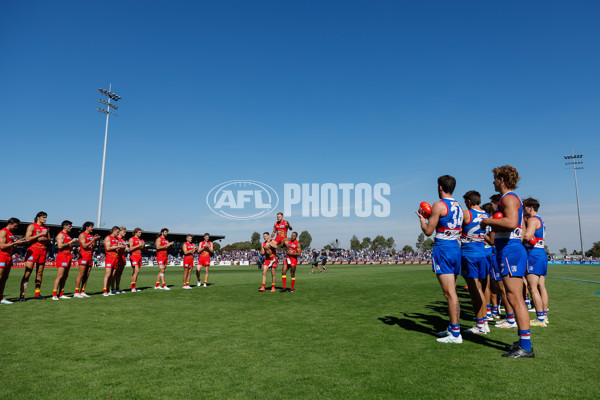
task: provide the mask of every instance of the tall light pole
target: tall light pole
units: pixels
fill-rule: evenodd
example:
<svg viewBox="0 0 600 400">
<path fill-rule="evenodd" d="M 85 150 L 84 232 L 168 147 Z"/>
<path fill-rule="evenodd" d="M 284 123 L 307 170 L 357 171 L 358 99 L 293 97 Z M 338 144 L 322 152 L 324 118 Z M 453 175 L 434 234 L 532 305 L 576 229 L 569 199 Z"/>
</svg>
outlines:
<svg viewBox="0 0 600 400">
<path fill-rule="evenodd" d="M 584 256 L 584 247 L 582 234 L 580 212 L 580 208 L 578 190 L 577 176 L 576 171 L 584 169 L 583 165 L 583 161 L 579 160 L 584 156 L 581 154 L 574 154 L 570 155 L 565 155 L 564 158 L 566 160 L 565 165 L 567 165 L 567 169 L 573 169 L 576 193 L 579 230 L 581 250 L 582 260 Z"/>
<path fill-rule="evenodd" d="M 117 110 L 119 107 L 111 103 L 112 99 L 115 103 L 122 98 L 116 94 L 111 92 L 111 84 L 109 84 L 109 91 L 101 88 L 98 89 L 100 94 L 108 98 L 106 100 L 102 99 L 98 99 L 98 102 L 106 106 L 106 110 L 100 107 L 96 110 L 106 115 L 105 135 L 104 142 L 104 149 L 103 153 L 101 177 L 100 188 L 99 202 L 98 209 L 97 226 L 100 227 L 101 225 L 101 220 L 103 196 L 103 192 L 105 169 L 105 164 L 107 145 L 107 140 L 109 116 L 111 114 L 117 116 L 111 109 Z"/>
</svg>

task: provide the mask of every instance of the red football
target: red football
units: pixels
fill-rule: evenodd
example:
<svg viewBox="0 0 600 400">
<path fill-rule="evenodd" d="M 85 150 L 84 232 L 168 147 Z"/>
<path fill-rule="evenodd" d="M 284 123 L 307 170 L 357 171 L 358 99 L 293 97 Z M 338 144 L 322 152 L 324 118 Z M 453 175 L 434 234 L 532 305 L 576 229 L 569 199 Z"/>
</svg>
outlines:
<svg viewBox="0 0 600 400">
<path fill-rule="evenodd" d="M 432 210 L 431 205 L 427 202 L 421 202 L 420 205 L 420 209 L 421 213 L 425 218 L 429 218 L 431 214 Z"/>
<path fill-rule="evenodd" d="M 501 212 L 497 212 L 493 215 L 493 219 L 499 219 L 503 218 L 503 213 Z M 497 231 L 497 229 L 493 227 L 492 226 L 492 231 L 495 232 Z"/>
</svg>

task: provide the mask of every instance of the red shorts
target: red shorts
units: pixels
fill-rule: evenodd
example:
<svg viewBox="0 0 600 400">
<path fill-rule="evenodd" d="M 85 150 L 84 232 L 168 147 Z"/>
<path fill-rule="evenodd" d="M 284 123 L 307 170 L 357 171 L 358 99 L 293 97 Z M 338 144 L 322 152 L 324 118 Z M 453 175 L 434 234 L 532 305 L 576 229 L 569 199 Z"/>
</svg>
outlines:
<svg viewBox="0 0 600 400">
<path fill-rule="evenodd" d="M 287 265 L 292 267 L 296 267 L 297 265 L 297 257 L 287 256 L 286 259 Z"/>
<path fill-rule="evenodd" d="M 92 266 L 93 264 L 93 257 L 91 253 L 90 254 L 86 254 L 82 253 L 80 256 L 78 263 L 79 265 L 88 266 Z"/>
<path fill-rule="evenodd" d="M 274 256 L 270 259 L 265 259 L 263 266 L 266 266 L 272 268 L 277 268 L 277 264 L 278 260 L 276 256 Z"/>
<path fill-rule="evenodd" d="M 2 254 L 0 254 L 0 268 L 11 268 L 13 264 L 12 261 L 12 255 Z"/>
<path fill-rule="evenodd" d="M 118 268 L 118 257 L 115 257 L 107 256 L 105 260 L 105 268 L 109 268 L 114 269 Z"/>
<path fill-rule="evenodd" d="M 198 259 L 198 266 L 210 266 L 210 257 L 204 256 L 200 256 Z"/>
<path fill-rule="evenodd" d="M 35 263 L 44 264 L 46 261 L 46 249 L 44 249 L 37 247 L 32 247 L 34 246 L 27 248 L 26 257 L 26 261 Z"/>
<path fill-rule="evenodd" d="M 192 268 L 194 264 L 194 257 L 192 256 L 185 256 L 183 262 L 184 269 L 185 268 Z"/>
<path fill-rule="evenodd" d="M 157 256 L 157 263 L 158 265 L 162 265 L 166 266 L 168 262 L 168 256 Z"/>
<path fill-rule="evenodd" d="M 277 236 L 272 240 L 275 240 L 278 244 L 282 242 L 284 240 L 288 238 L 284 236 Z"/>
<path fill-rule="evenodd" d="M 55 264 L 57 268 L 70 268 L 72 259 L 72 254 L 63 254 L 59 253 L 56 258 Z"/>
<path fill-rule="evenodd" d="M 142 261 L 142 256 L 140 255 L 132 255 L 134 254 L 130 255 L 130 260 L 132 267 L 141 267 Z"/>
</svg>

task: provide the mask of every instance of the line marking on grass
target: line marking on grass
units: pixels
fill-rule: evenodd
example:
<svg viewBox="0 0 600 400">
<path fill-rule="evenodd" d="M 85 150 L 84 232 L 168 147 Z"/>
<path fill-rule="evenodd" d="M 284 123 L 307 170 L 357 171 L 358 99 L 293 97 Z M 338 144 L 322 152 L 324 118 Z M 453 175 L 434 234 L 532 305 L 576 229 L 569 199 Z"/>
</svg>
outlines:
<svg viewBox="0 0 600 400">
<path fill-rule="evenodd" d="M 580 282 L 591 283 L 600 284 L 600 282 L 584 280 L 574 279 L 569 278 L 553 277 L 548 277 L 546 278 L 552 279 L 556 279 L 573 281 Z"/>
</svg>

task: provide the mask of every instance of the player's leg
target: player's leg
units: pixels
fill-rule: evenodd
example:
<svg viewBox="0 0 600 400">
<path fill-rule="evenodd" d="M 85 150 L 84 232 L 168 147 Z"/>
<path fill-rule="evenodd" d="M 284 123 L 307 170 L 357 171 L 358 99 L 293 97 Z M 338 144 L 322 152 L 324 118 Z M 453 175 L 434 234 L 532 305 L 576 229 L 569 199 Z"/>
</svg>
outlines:
<svg viewBox="0 0 600 400">
<path fill-rule="evenodd" d="M 34 298 L 41 299 L 45 299 L 45 297 L 41 296 L 41 286 L 43 277 L 43 273 L 45 268 L 45 259 L 43 263 L 38 262 L 36 265 L 35 291 Z"/>
<path fill-rule="evenodd" d="M 58 267 L 57 270 L 57 275 L 54 281 L 53 287 L 53 291 L 52 300 L 59 300 L 58 293 L 60 282 L 61 281 L 64 274 L 65 268 L 63 267 Z"/>
<path fill-rule="evenodd" d="M 86 268 L 87 266 L 80 263 L 78 263 L 78 272 L 76 277 L 75 288 L 75 293 L 74 297 L 77 298 L 81 298 L 80 293 L 81 284 L 84 276 L 86 273 Z"/>
<path fill-rule="evenodd" d="M 539 289 L 539 284 L 540 276 L 532 273 L 528 273 L 526 276 L 527 282 L 528 280 L 531 295 L 536 312 L 536 319 L 529 322 L 533 326 L 546 326 L 545 321 L 543 303 Z"/>
<path fill-rule="evenodd" d="M 64 289 L 66 285 L 66 282 L 68 278 L 70 272 L 71 266 L 70 267 L 71 261 L 71 259 L 68 260 L 68 265 L 65 269 L 63 276 L 59 283 L 59 298 L 62 299 L 70 299 L 71 297 L 64 295 Z"/>
<path fill-rule="evenodd" d="M 85 273 L 82 279 L 81 287 L 80 292 L 80 297 L 90 297 L 85 291 L 89 277 L 92 268 L 92 264 L 86 266 Z"/>
<path fill-rule="evenodd" d="M 115 284 L 117 293 L 122 293 L 120 289 L 120 283 L 123 271 L 124 271 L 125 265 L 125 261 L 123 260 L 119 260 L 118 267 L 115 278 L 116 283 Z"/>
<path fill-rule="evenodd" d="M 276 283 L 276 266 L 277 268 L 276 260 L 274 264 L 271 268 L 272 281 L 272 285 L 271 292 L 275 292 L 276 291 L 275 287 Z"/>
<path fill-rule="evenodd" d="M 260 292 L 264 292 L 265 291 L 266 281 L 267 272 L 270 268 L 269 263 L 271 262 L 266 260 L 264 261 L 262 272 L 262 285 L 259 289 Z"/>
<path fill-rule="evenodd" d="M 290 290 L 292 293 L 295 289 L 296 273 L 296 265 L 292 264 L 290 271 L 291 281 Z"/>
<path fill-rule="evenodd" d="M 107 297 L 109 294 L 108 289 L 110 288 L 112 275 L 113 275 L 113 269 L 111 263 L 109 263 L 107 259 L 105 265 L 105 272 L 103 280 L 103 296 Z"/>
<path fill-rule="evenodd" d="M 523 278 L 519 276 L 512 277 L 514 276 L 505 275 L 503 279 L 504 286 L 507 293 L 507 298 L 513 309 L 514 309 L 516 322 L 519 332 L 519 344 L 525 351 L 531 351 L 530 326 L 529 313 L 523 297 Z"/>
<path fill-rule="evenodd" d="M 4 292 L 6 283 L 10 274 L 11 268 L 12 266 L 10 261 L 3 266 L 0 266 L 0 302 L 3 304 L 9 304 L 13 303 L 9 301 L 4 299 Z"/>
<path fill-rule="evenodd" d="M 462 339 L 460 333 L 460 306 L 458 297 L 456 291 L 456 275 L 452 274 L 435 274 L 438 280 L 442 289 L 448 305 L 448 313 L 450 321 L 450 325 L 448 329 L 449 333 L 447 341 L 453 343 L 461 343 Z M 446 342 L 445 338 L 440 338 L 438 341 Z"/>
<path fill-rule="evenodd" d="M 287 257 L 285 258 L 282 270 L 282 289 L 280 289 L 280 292 L 286 292 L 287 290 L 286 282 L 287 280 L 287 275 L 286 275 L 288 271 L 289 258 Z"/>
<path fill-rule="evenodd" d="M 548 318 L 549 300 L 548 293 L 545 284 L 545 275 L 541 275 L 539 279 L 538 286 L 538 290 L 539 290 L 542 301 L 542 305 L 546 324 L 550 323 L 549 322 Z"/>
<path fill-rule="evenodd" d="M 160 266 L 159 278 L 160 276 L 161 285 L 163 290 L 170 290 L 166 284 L 165 280 L 165 276 L 166 266 L 167 261 L 165 260 L 163 264 L 158 266 Z"/>
<path fill-rule="evenodd" d="M 132 270 L 131 286 L 131 290 L 132 292 L 136 292 L 138 291 L 136 287 L 137 283 L 137 281 L 140 269 L 139 263 L 136 259 L 136 261 L 132 261 L 132 266 L 133 272 Z"/>
<path fill-rule="evenodd" d="M 205 271 L 204 276 L 203 287 L 207 287 L 207 285 L 209 273 L 210 262 L 206 263 L 205 261 L 205 267 L 204 265 Z"/>
<path fill-rule="evenodd" d="M 197 285 L 199 288 L 202 284 L 201 277 L 202 266 L 203 266 L 200 260 L 199 259 L 196 269 Z"/>
</svg>

